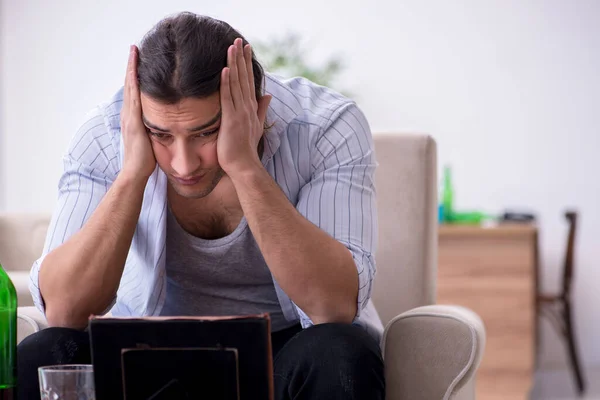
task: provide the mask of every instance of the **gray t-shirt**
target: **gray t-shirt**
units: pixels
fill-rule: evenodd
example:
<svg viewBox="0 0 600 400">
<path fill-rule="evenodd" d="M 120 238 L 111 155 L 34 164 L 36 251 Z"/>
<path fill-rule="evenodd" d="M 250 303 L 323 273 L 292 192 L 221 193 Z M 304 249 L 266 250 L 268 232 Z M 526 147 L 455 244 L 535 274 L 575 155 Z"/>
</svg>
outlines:
<svg viewBox="0 0 600 400">
<path fill-rule="evenodd" d="M 184 230 L 167 206 L 166 264 L 167 280 L 167 298 L 160 315 L 167 316 L 246 315 L 266 312 L 270 313 L 272 331 L 284 329 L 297 323 L 297 321 L 287 321 L 283 315 L 275 290 L 272 277 L 244 216 L 234 231 L 228 236 L 214 240 L 208 240 L 195 237 Z"/>
</svg>

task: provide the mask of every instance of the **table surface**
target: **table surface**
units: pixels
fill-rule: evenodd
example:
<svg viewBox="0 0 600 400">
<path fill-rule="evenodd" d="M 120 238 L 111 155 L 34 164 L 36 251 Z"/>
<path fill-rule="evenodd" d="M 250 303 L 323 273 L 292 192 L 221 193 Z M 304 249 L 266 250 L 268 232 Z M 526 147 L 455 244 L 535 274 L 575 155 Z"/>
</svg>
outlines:
<svg viewBox="0 0 600 400">
<path fill-rule="evenodd" d="M 533 224 L 505 223 L 489 225 L 470 225 L 448 224 L 443 224 L 439 225 L 438 230 L 439 234 L 444 237 L 474 235 L 481 236 L 507 236 L 532 235 L 536 234 L 538 230 L 537 225 Z"/>
</svg>

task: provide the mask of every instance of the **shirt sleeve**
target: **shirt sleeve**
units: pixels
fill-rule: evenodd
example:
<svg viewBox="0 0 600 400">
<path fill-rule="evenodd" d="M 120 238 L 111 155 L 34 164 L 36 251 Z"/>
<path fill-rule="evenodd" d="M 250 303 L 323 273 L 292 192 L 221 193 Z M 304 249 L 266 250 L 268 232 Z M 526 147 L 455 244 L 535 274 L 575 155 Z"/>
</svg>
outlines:
<svg viewBox="0 0 600 400">
<path fill-rule="evenodd" d="M 359 317 L 361 311 L 367 304 L 371 296 L 372 284 L 376 269 L 373 255 L 377 245 L 377 216 L 374 177 L 376 165 L 372 135 L 366 118 L 354 103 L 345 105 L 334 113 L 328 125 L 319 132 L 310 156 L 311 178 L 300 190 L 296 209 L 305 217 L 348 248 L 354 260 L 358 273 L 359 280 L 357 312 L 355 319 Z M 303 328 L 312 325 L 312 321 L 298 306 L 294 304 Z"/>
<path fill-rule="evenodd" d="M 109 131 L 102 114 L 97 109 L 81 126 L 72 139 L 67 152 L 63 158 L 64 169 L 58 185 L 58 199 L 48 229 L 42 255 L 34 263 L 30 272 L 29 288 L 36 307 L 45 315 L 45 305 L 39 287 L 39 271 L 43 260 L 48 253 L 66 241 L 81 228 L 96 208 L 110 187 L 118 171 L 117 148 L 112 141 Z"/>
</svg>

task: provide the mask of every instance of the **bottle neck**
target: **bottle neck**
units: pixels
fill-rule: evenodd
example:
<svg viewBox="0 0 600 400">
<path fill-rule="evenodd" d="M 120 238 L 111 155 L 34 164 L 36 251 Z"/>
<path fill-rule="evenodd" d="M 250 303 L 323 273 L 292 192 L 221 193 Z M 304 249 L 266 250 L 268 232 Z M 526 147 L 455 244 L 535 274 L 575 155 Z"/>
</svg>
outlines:
<svg viewBox="0 0 600 400">
<path fill-rule="evenodd" d="M 449 189 L 451 188 L 452 181 L 451 176 L 451 170 L 449 167 L 445 167 L 444 172 L 444 186 Z"/>
</svg>

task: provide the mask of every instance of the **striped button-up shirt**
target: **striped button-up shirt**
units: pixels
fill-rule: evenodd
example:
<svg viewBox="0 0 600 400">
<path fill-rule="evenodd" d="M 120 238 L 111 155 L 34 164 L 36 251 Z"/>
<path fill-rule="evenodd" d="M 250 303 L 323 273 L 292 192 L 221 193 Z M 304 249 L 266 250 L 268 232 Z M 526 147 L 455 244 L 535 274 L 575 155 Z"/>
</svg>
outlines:
<svg viewBox="0 0 600 400">
<path fill-rule="evenodd" d="M 354 323 L 361 325 L 378 340 L 382 336 L 382 325 L 370 299 L 375 269 L 374 253 L 377 241 L 377 219 L 374 182 L 376 163 L 371 132 L 366 119 L 355 103 L 335 92 L 300 78 L 285 80 L 267 74 L 265 81 L 265 91 L 273 96 L 266 118 L 272 126 L 265 135 L 265 144 L 262 159 L 263 165 L 291 202 L 303 216 L 346 246 L 353 256 L 359 279 L 357 314 Z M 110 101 L 97 107 L 75 134 L 64 157 L 64 171 L 60 179 L 58 201 L 51 221 L 42 255 L 33 265 L 30 276 L 30 289 L 37 308 L 44 312 L 44 303 L 39 289 L 38 274 L 45 255 L 64 242 L 81 228 L 102 200 L 121 169 L 124 154 L 120 128 L 120 114 L 123 98 L 121 89 Z M 140 215 L 115 300 L 110 309 L 113 316 L 144 316 L 159 315 L 166 298 L 166 237 L 167 177 L 158 165 L 146 184 Z M 286 294 L 274 279 L 274 284 L 284 316 L 290 321 L 297 320 L 305 327 L 312 325 L 310 318 Z"/>
</svg>

